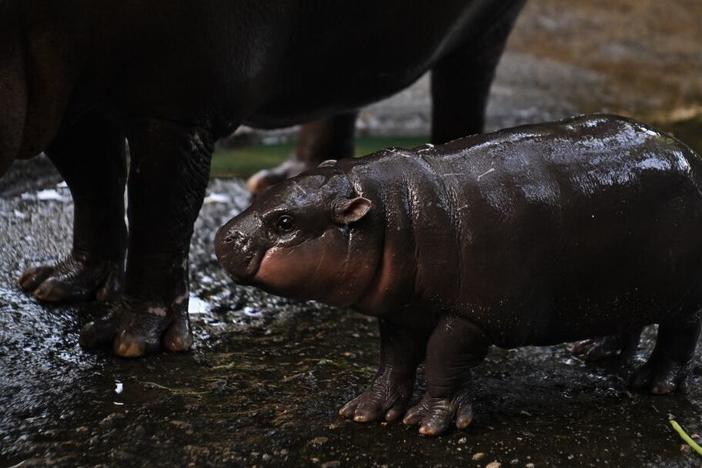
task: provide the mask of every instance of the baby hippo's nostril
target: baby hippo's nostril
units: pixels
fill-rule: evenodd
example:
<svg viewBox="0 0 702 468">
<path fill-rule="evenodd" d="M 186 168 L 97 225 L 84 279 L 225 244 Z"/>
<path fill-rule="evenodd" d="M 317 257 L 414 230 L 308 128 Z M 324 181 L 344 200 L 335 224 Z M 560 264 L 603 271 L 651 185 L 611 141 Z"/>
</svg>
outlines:
<svg viewBox="0 0 702 468">
<path fill-rule="evenodd" d="M 227 234 L 223 239 L 223 243 L 230 244 L 235 242 L 240 243 L 242 243 L 245 239 L 245 238 L 244 234 L 237 230 L 238 231 L 232 231 Z"/>
<path fill-rule="evenodd" d="M 259 249 L 254 236 L 245 234 L 247 233 L 233 226 L 222 229 L 217 233 L 215 245 L 215 252 L 219 262 L 238 283 L 247 284 L 254 276 L 258 268 L 262 251 Z"/>
</svg>

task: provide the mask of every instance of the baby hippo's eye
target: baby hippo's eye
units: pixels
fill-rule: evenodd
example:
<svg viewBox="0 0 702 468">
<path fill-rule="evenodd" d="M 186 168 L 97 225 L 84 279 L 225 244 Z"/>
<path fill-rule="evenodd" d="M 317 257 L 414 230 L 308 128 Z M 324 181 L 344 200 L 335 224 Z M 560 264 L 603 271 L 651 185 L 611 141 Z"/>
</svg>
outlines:
<svg viewBox="0 0 702 468">
<path fill-rule="evenodd" d="M 278 219 L 276 223 L 276 227 L 279 233 L 287 233 L 291 232 L 294 228 L 294 221 L 291 215 L 281 215 Z"/>
</svg>

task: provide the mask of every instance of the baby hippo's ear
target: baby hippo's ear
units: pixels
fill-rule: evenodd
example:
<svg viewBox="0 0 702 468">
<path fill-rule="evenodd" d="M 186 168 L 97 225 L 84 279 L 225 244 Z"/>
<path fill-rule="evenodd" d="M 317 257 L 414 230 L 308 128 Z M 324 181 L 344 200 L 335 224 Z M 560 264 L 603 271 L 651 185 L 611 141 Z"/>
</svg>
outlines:
<svg viewBox="0 0 702 468">
<path fill-rule="evenodd" d="M 368 199 L 360 196 L 352 199 L 343 199 L 337 200 L 334 207 L 333 218 L 336 223 L 345 225 L 356 222 L 363 218 L 368 212 L 372 205 L 371 201 Z"/>
</svg>

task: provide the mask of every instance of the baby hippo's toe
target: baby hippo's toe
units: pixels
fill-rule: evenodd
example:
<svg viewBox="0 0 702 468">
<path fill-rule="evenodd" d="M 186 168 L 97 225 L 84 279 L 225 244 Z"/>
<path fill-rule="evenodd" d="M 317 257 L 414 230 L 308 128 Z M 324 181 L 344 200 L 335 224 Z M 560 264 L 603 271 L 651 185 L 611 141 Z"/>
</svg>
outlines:
<svg viewBox="0 0 702 468">
<path fill-rule="evenodd" d="M 419 424 L 419 433 L 428 436 L 437 436 L 442 434 L 448 430 L 454 422 L 458 429 L 465 429 L 470 425 L 473 419 L 473 414 L 472 407 L 465 393 L 461 393 L 460 395 L 453 398 L 434 398 L 426 394 L 418 404 L 408 410 L 403 420 L 406 425 L 414 425 Z"/>
<path fill-rule="evenodd" d="M 412 392 L 412 382 L 394 383 L 381 383 L 382 379 L 377 379 L 368 390 L 350 401 L 339 410 L 339 415 L 348 419 L 352 419 L 357 422 L 369 422 L 383 420 L 390 422 L 398 420 L 406 411 Z"/>
<path fill-rule="evenodd" d="M 634 372 L 631 381 L 631 385 L 636 389 L 649 392 L 656 395 L 664 395 L 673 393 L 679 390 L 683 390 L 687 375 L 687 366 L 665 357 L 659 358 L 655 357 Z"/>
</svg>

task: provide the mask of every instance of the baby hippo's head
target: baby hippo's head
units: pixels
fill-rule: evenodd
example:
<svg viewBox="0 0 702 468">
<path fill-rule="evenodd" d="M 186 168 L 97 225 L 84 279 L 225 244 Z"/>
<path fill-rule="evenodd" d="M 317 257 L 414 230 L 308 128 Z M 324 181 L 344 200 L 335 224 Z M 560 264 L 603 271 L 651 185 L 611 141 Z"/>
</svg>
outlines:
<svg viewBox="0 0 702 468">
<path fill-rule="evenodd" d="M 274 294 L 304 300 L 312 299 L 339 306 L 349 306 L 356 302 L 373 279 L 377 259 L 371 254 L 375 249 L 366 249 L 372 201 L 357 194 L 349 178 L 330 161 L 313 170 L 279 184 L 259 195 L 250 207 L 221 227 L 216 236 L 216 253 L 220 263 L 237 283 L 255 285 Z"/>
</svg>

